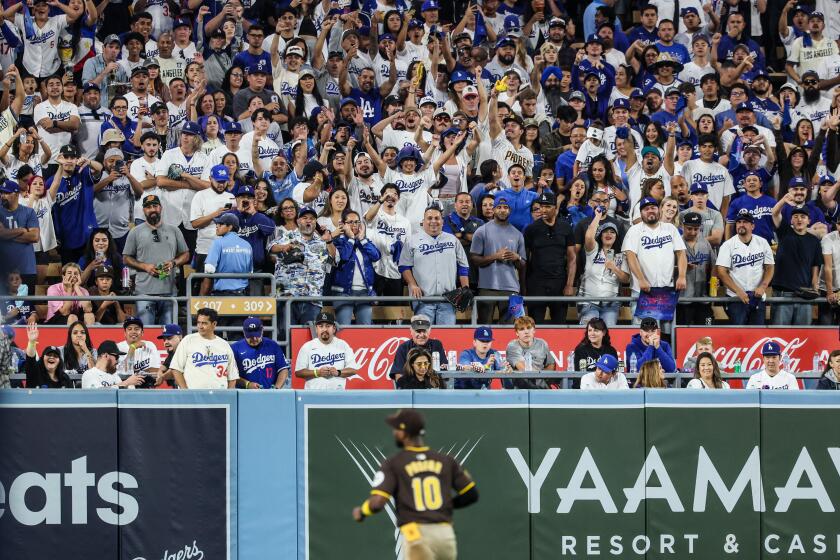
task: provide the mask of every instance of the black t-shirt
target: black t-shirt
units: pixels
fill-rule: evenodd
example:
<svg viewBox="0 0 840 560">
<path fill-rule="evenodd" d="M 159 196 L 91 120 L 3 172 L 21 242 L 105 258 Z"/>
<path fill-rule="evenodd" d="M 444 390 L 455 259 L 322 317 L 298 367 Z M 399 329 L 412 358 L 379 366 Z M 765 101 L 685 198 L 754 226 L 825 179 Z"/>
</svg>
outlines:
<svg viewBox="0 0 840 560">
<path fill-rule="evenodd" d="M 795 291 L 801 288 L 812 287 L 812 267 L 819 267 L 823 262 L 820 239 L 809 233 L 798 235 L 790 228 L 784 229 L 778 229 L 779 243 L 775 258 L 775 266 L 772 284 L 773 290 Z"/>
<path fill-rule="evenodd" d="M 574 350 L 575 369 L 590 372 L 595 371 L 595 364 L 602 355 L 608 354 L 618 358 L 617 351 L 611 347 L 607 347 L 602 344 L 601 348 L 594 348 L 591 344 L 585 343 L 580 343 Z M 584 368 L 580 368 L 580 360 L 585 360 L 586 364 Z"/>
<path fill-rule="evenodd" d="M 418 346 L 410 339 L 398 345 L 394 356 L 394 360 L 389 375 L 390 379 L 394 379 L 395 375 L 403 372 L 409 351 Z M 442 344 L 438 339 L 429 339 L 427 343 L 424 347 L 430 353 L 439 352 L 441 365 L 448 365 L 446 353 Z"/>
<path fill-rule="evenodd" d="M 440 388 L 432 386 L 431 379 L 428 375 L 424 377 L 423 381 L 421 381 L 414 375 L 403 375 L 396 383 L 396 389 L 431 389 Z"/>
<path fill-rule="evenodd" d="M 524 241 L 527 254 L 527 277 L 537 279 L 565 279 L 567 271 L 567 248 L 574 245 L 574 236 L 570 225 L 567 221 L 557 218 L 553 226 L 547 225 L 544 220 L 540 220 L 527 226 L 524 231 Z"/>
</svg>

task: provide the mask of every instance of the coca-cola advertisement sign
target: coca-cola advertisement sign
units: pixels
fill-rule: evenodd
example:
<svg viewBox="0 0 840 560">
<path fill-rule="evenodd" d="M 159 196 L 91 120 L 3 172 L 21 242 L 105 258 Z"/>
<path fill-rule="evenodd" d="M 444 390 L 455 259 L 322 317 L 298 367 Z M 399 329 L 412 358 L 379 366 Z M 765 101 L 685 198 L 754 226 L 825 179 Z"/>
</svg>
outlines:
<svg viewBox="0 0 840 560">
<path fill-rule="evenodd" d="M 355 328 L 341 330 L 337 336 L 348 343 L 353 350 L 356 360 L 360 365 L 360 374 L 347 379 L 346 389 L 394 389 L 393 381 L 388 377 L 398 345 L 410 338 L 409 326 L 388 328 Z M 537 327 L 536 336 L 546 340 L 558 364 L 566 364 L 568 354 L 581 342 L 584 332 L 583 328 Z M 431 337 L 440 340 L 447 351 L 452 350 L 459 352 L 472 347 L 474 329 L 469 327 L 433 327 Z M 625 348 L 633 334 L 638 333 L 638 327 L 610 328 L 611 342 L 623 359 Z M 494 339 L 493 348 L 504 352 L 508 342 L 515 338 L 513 327 L 493 327 Z M 303 344 L 312 338 L 309 328 L 296 328 L 291 330 L 291 355 L 296 357 Z M 303 388 L 304 381 L 293 376 L 292 383 L 293 388 Z M 566 369 L 564 365 L 557 369 Z M 494 383 L 493 387 L 498 387 L 498 383 Z"/>
<path fill-rule="evenodd" d="M 677 343 L 676 348 L 678 368 L 682 365 L 686 358 L 695 354 L 695 344 L 702 337 L 711 337 L 714 347 L 714 354 L 722 369 L 727 373 L 733 373 L 736 361 L 741 361 L 741 372 L 762 369 L 761 349 L 765 343 L 772 340 L 780 345 L 783 355 L 787 354 L 790 361 L 789 372 L 809 373 L 813 371 L 814 355 L 818 355 L 820 364 L 825 364 L 831 351 L 840 347 L 837 328 L 742 328 L 678 327 L 676 335 Z"/>
</svg>

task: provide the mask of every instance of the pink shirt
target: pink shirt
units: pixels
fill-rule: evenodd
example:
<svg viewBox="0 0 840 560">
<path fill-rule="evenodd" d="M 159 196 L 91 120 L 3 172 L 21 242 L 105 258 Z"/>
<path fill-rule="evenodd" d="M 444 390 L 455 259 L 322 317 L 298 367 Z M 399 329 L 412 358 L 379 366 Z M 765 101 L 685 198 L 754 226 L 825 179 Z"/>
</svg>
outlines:
<svg viewBox="0 0 840 560">
<path fill-rule="evenodd" d="M 49 296 L 56 296 L 73 295 L 64 290 L 63 283 L 59 282 L 59 283 L 49 286 L 46 293 Z M 46 320 L 49 321 L 62 306 L 65 302 L 58 300 L 52 300 L 48 302 L 47 316 Z M 77 312 L 81 310 L 81 301 L 74 301 L 70 312 Z M 80 288 L 80 292 L 84 295 L 89 295 L 89 292 L 84 288 Z"/>
</svg>

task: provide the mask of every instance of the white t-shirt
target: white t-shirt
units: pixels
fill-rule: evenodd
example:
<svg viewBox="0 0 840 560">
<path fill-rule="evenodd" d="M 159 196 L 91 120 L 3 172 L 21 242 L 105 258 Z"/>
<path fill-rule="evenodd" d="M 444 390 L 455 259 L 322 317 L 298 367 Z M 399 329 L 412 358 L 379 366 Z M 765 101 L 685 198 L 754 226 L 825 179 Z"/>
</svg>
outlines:
<svg viewBox="0 0 840 560">
<path fill-rule="evenodd" d="M 623 373 L 615 373 L 607 384 L 604 384 L 597 381 L 594 372 L 588 372 L 582 376 L 580 384 L 580 390 L 618 390 L 629 389 L 628 381 Z"/>
<path fill-rule="evenodd" d="M 258 151 L 260 163 L 264 170 L 270 169 L 271 162 L 280 152 L 280 148 L 278 144 L 267 137 L 259 140 Z M 251 151 L 254 139 L 254 131 L 243 134 L 240 143 L 240 148 L 237 154 L 240 161 L 240 169 L 253 170 L 252 155 Z"/>
<path fill-rule="evenodd" d="M 753 235 L 749 244 L 744 244 L 737 235 L 724 242 L 719 248 L 716 265 L 728 268 L 732 280 L 745 291 L 754 291 L 761 282 L 764 272 L 764 266 L 775 264 L 774 255 L 767 241 L 762 237 Z M 734 292 L 727 288 L 726 292 L 729 297 L 735 296 Z"/>
<path fill-rule="evenodd" d="M 694 378 L 689 381 L 686 388 L 691 389 L 710 389 L 702 380 L 698 378 Z M 730 389 L 729 385 L 726 381 L 722 381 L 722 385 L 721 389 Z"/>
<path fill-rule="evenodd" d="M 664 184 L 666 196 L 670 196 L 671 192 L 670 183 L 670 177 L 661 164 L 659 168 L 653 175 L 646 175 L 638 161 L 626 171 L 629 187 L 629 192 L 628 194 L 631 206 L 635 206 L 641 199 L 641 185 L 644 179 L 653 178 L 660 178 Z"/>
<path fill-rule="evenodd" d="M 674 278 L 674 268 L 676 261 L 675 251 L 686 250 L 684 242 L 675 226 L 671 224 L 659 222 L 654 229 L 643 223 L 639 223 L 632 226 L 625 236 L 622 251 L 632 251 L 637 257 L 640 267 L 651 287 L 672 287 Z M 639 292 L 639 282 L 635 275 L 632 275 L 632 291 Z"/>
<path fill-rule="evenodd" d="M 196 54 L 196 48 L 194 42 L 189 42 L 185 47 L 181 47 L 176 44 L 173 45 L 172 56 L 174 58 L 185 60 L 185 64 L 187 64 L 193 60 Z"/>
<path fill-rule="evenodd" d="M 160 352 L 151 341 L 145 340 L 143 346 L 137 348 L 131 361 L 127 355 L 120 356 L 117 367 L 117 371 L 121 374 L 128 375 L 134 374 L 141 375 L 149 375 L 153 373 L 148 370 L 157 369 L 161 368 Z M 128 352 L 130 345 L 124 340 L 117 344 L 118 349 L 123 352 Z"/>
<path fill-rule="evenodd" d="M 731 176 L 727 169 L 719 163 L 715 162 L 706 163 L 699 159 L 693 159 L 684 163 L 681 170 L 681 174 L 685 179 L 689 186 L 695 183 L 701 183 L 705 184 L 708 190 L 709 201 L 719 210 L 725 196 L 731 196 L 735 191 Z"/>
<path fill-rule="evenodd" d="M 359 368 L 352 349 L 345 341 L 334 337 L 330 343 L 325 345 L 317 338 L 306 342 L 300 349 L 295 362 L 295 370 L 321 368 L 327 366 L 331 366 L 337 369 L 343 369 L 348 368 L 355 369 Z M 344 390 L 346 385 L 346 378 L 341 377 L 325 378 L 319 377 L 305 381 L 305 389 L 320 390 Z"/>
<path fill-rule="evenodd" d="M 57 247 L 57 241 L 51 211 L 54 201 L 47 190 L 44 197 L 36 200 L 25 197 L 21 197 L 19 201 L 21 205 L 30 207 L 35 211 L 39 224 L 39 234 L 40 240 L 33 245 L 34 251 L 48 251 Z"/>
<path fill-rule="evenodd" d="M 720 141 L 722 153 L 728 152 L 731 147 L 733 142 L 737 136 L 736 132 L 740 127 L 733 127 L 722 132 L 721 135 Z M 751 126 L 754 126 L 762 137 L 766 140 L 770 148 L 776 148 L 776 143 L 775 136 L 773 132 L 767 128 L 757 124 Z M 796 120 L 793 121 L 795 124 Z"/>
<path fill-rule="evenodd" d="M 840 290 L 840 234 L 836 230 L 824 236 L 821 240 L 821 250 L 823 255 L 830 255 L 832 258 L 832 278 L 833 282 L 832 291 Z M 825 277 L 821 273 L 820 278 L 820 288 L 825 290 Z"/>
<path fill-rule="evenodd" d="M 506 182 L 510 165 L 517 163 L 524 167 L 526 176 L 531 177 L 533 173 L 534 160 L 532 151 L 523 145 L 517 150 L 510 141 L 507 140 L 502 131 L 491 143 L 492 149 L 492 158 L 500 164 L 503 170 L 502 177 Z"/>
<path fill-rule="evenodd" d="M 329 195 L 329 193 L 322 188 L 318 196 L 314 200 L 307 202 L 304 201 L 304 194 L 306 190 L 312 184 L 308 182 L 301 182 L 294 186 L 292 193 L 292 198 L 300 207 L 312 207 L 319 215 L 324 208 Z"/>
<path fill-rule="evenodd" d="M 746 389 L 792 390 L 798 391 L 800 388 L 796 377 L 792 374 L 781 369 L 776 375 L 772 376 L 767 373 L 766 369 L 762 369 L 761 371 L 751 376 L 748 381 Z"/>
<path fill-rule="evenodd" d="M 129 168 L 129 174 L 140 183 L 156 176 L 157 165 L 160 160 L 157 157 L 151 162 L 146 161 L 145 157 L 140 157 L 132 162 Z M 135 219 L 143 219 L 144 215 L 142 205 L 142 200 L 146 195 L 153 194 L 160 196 L 160 190 L 156 187 L 152 187 L 144 190 L 143 195 L 137 197 L 134 206 L 133 215 Z M 166 212 L 166 208 L 161 208 L 161 218 L 164 224 L 176 226 L 177 228 L 181 222 L 175 223 L 171 222 L 177 218 L 177 213 L 171 212 Z"/>
<path fill-rule="evenodd" d="M 217 336 L 210 340 L 203 337 L 198 333 L 193 333 L 183 338 L 176 351 L 171 362 L 170 368 L 183 373 L 188 387 L 192 389 L 224 389 L 228 387 L 228 381 L 239 379 L 234 353 L 227 341 Z"/>
<path fill-rule="evenodd" d="M 156 97 L 147 93 L 144 98 L 140 98 L 133 92 L 130 91 L 124 95 L 126 99 L 128 106 L 127 116 L 133 120 L 138 120 L 138 114 L 141 104 L 141 99 L 148 110 L 154 103 L 161 101 Z M 142 118 L 149 123 L 150 121 L 148 114 Z"/>
<path fill-rule="evenodd" d="M 616 147 L 616 126 L 609 126 L 604 129 L 604 133 L 602 141 L 606 146 L 606 155 L 611 160 L 615 160 L 617 156 Z M 638 131 L 631 129 L 630 131 L 633 136 L 636 149 L 636 153 L 637 159 L 641 159 L 641 148 L 638 147 L 644 146 L 642 136 Z M 584 142 L 585 144 L 589 142 Z"/>
<path fill-rule="evenodd" d="M 615 262 L 619 269 L 629 273 L 628 265 L 623 253 L 610 250 L 606 255 L 603 250 L 596 246 L 592 252 L 585 252 L 585 266 L 580 283 L 579 296 L 591 298 L 607 298 L 617 296 L 620 285 L 618 278 L 612 271 L 606 269 L 605 264 L 607 257 Z"/>
<path fill-rule="evenodd" d="M 194 197 L 192 201 L 190 213 L 190 222 L 208 215 L 214 212 L 228 204 L 235 206 L 235 197 L 230 191 L 224 191 L 218 194 L 214 189 L 210 188 L 198 192 Z M 216 226 L 211 220 L 210 224 L 198 229 L 196 244 L 195 249 L 197 253 L 206 255 L 209 251 L 211 244 L 216 238 Z"/>
<path fill-rule="evenodd" d="M 190 223 L 191 204 L 196 191 L 188 188 L 180 188 L 175 190 L 161 189 L 160 194 L 165 210 L 162 217 L 165 223 L 175 225 L 183 223 L 184 227 L 190 230 L 194 229 Z M 156 176 L 167 176 L 170 166 L 174 164 L 181 166 L 182 172 L 195 177 L 201 177 L 207 165 L 207 155 L 200 151 L 194 153 L 188 160 L 180 148 L 176 147 L 164 152 L 156 167 Z M 175 215 L 170 215 L 167 220 L 167 213 Z"/>
<path fill-rule="evenodd" d="M 33 118 L 36 123 L 45 118 L 61 122 L 69 121 L 72 116 L 79 117 L 78 107 L 74 104 L 62 100 L 58 105 L 53 105 L 48 99 L 35 106 L 33 114 Z M 63 131 L 55 133 L 47 132 L 44 128 L 39 125 L 38 132 L 41 137 L 48 145 L 52 153 L 51 157 L 48 164 L 55 163 L 61 147 L 71 141 L 72 133 Z"/>
<path fill-rule="evenodd" d="M 582 144 L 576 156 L 575 160 L 579 165 L 580 171 L 587 171 L 592 161 L 596 156 L 607 153 L 607 144 L 602 139 L 600 145 L 595 145 L 591 139 L 587 139 Z"/>
<path fill-rule="evenodd" d="M 94 367 L 85 371 L 82 376 L 82 389 L 89 389 L 117 388 L 122 381 L 121 377 L 117 373 L 110 374 Z"/>
<path fill-rule="evenodd" d="M 703 94 L 700 85 L 702 77 L 707 74 L 714 74 L 715 70 L 709 63 L 701 67 L 692 61 L 684 65 L 683 70 L 678 74 L 678 78 L 685 83 L 690 83 L 694 85 L 698 98 L 702 98 Z"/>
<path fill-rule="evenodd" d="M 423 171 L 409 175 L 388 168 L 383 179 L 384 183 L 394 183 L 400 190 L 400 198 L 396 208 L 397 213 L 406 217 L 411 225 L 413 234 L 421 230 L 421 224 L 425 210 L 432 201 L 428 188 L 435 183 L 437 179 L 434 170 L 429 166 Z"/>
</svg>

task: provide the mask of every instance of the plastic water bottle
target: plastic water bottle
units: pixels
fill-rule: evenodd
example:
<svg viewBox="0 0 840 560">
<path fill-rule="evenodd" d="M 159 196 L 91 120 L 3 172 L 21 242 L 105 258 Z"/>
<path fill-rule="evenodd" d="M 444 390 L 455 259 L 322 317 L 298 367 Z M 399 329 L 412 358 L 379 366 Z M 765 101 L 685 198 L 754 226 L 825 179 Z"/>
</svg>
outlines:
<svg viewBox="0 0 840 560">
<path fill-rule="evenodd" d="M 630 362 L 630 372 L 634 374 L 638 372 L 638 361 L 637 356 L 635 353 L 631 355 Z"/>
<path fill-rule="evenodd" d="M 432 353 L 432 365 L 433 371 L 438 372 L 440 371 L 440 364 L 441 366 L 440 357 L 440 353 L 436 351 Z"/>
<path fill-rule="evenodd" d="M 790 356 L 786 353 L 784 353 L 782 357 L 782 361 L 783 367 L 784 370 L 790 372 Z"/>
<path fill-rule="evenodd" d="M 526 371 L 529 372 L 533 371 L 533 360 L 532 356 L 529 352 L 525 354 L 525 359 Z"/>
<path fill-rule="evenodd" d="M 819 373 L 821 368 L 820 367 L 821 363 L 820 356 L 818 352 L 815 352 L 813 357 L 812 364 L 812 371 L 815 373 Z"/>
<path fill-rule="evenodd" d="M 736 359 L 736 360 L 733 367 L 733 371 L 736 375 L 741 373 L 742 365 L 740 359 Z"/>
<path fill-rule="evenodd" d="M 447 352 L 448 368 L 451 372 L 457 370 L 457 353 L 453 350 Z"/>
<path fill-rule="evenodd" d="M 568 355 L 567 360 L 567 371 L 571 371 L 569 372 L 575 371 L 574 351 L 570 351 Z"/>
</svg>

